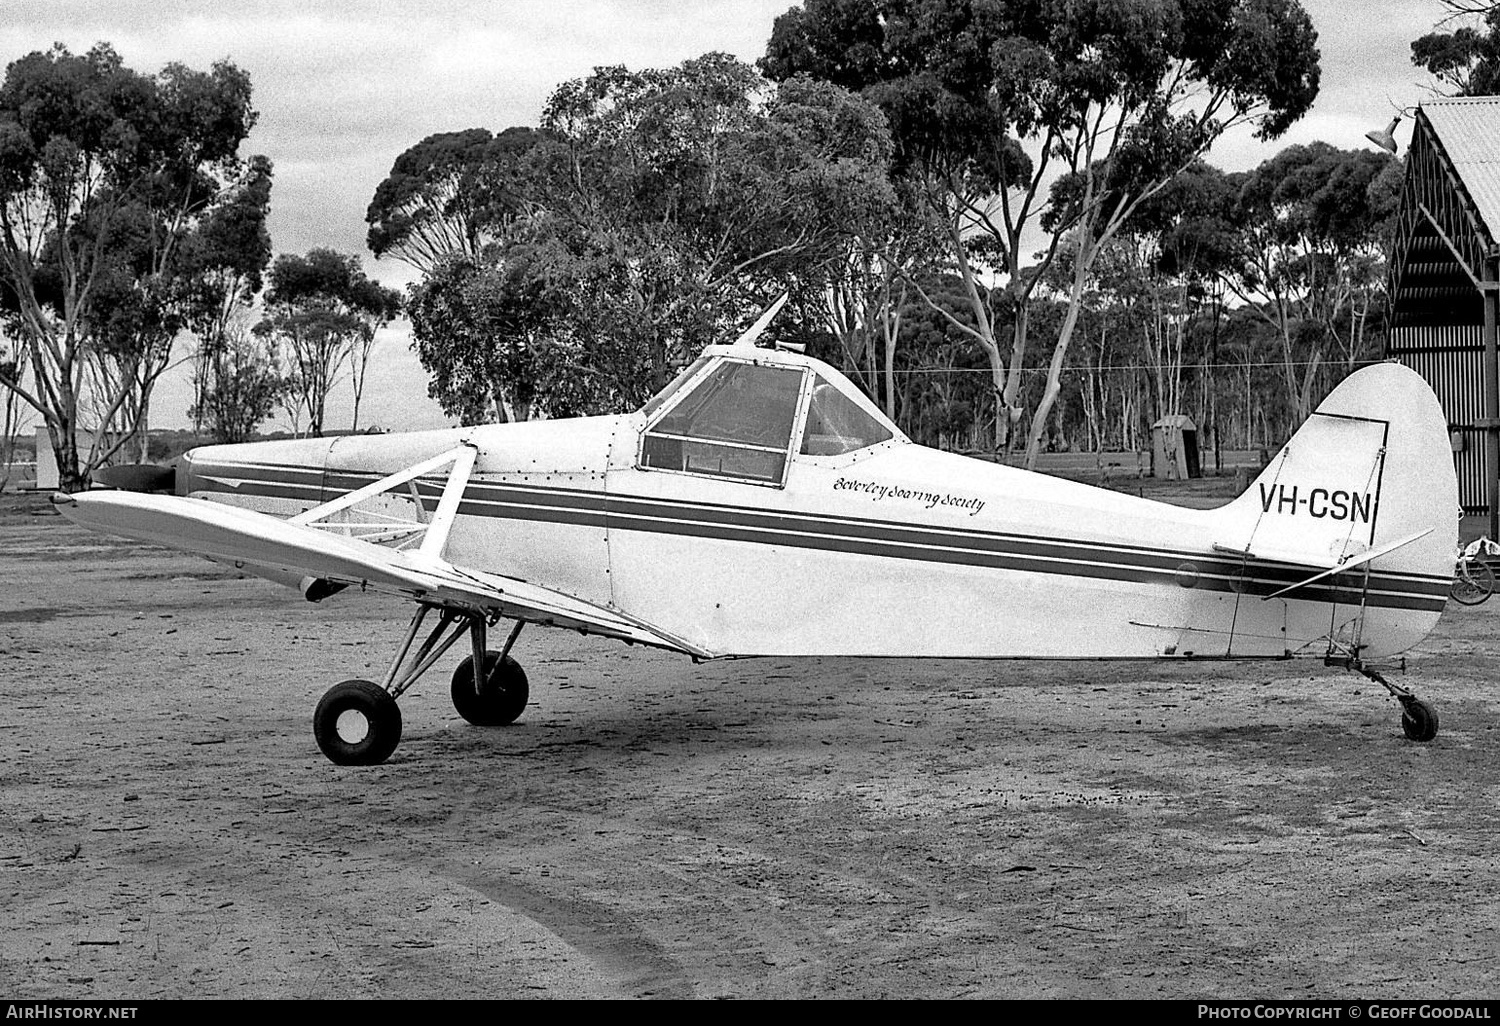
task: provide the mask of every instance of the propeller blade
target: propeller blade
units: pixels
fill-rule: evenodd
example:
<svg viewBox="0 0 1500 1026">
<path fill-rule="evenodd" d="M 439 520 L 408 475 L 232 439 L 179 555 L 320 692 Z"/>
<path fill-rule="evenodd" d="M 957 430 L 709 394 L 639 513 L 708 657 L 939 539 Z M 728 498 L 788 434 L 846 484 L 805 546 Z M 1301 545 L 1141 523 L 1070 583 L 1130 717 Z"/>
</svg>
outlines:
<svg viewBox="0 0 1500 1026">
<path fill-rule="evenodd" d="M 97 469 L 91 476 L 92 482 L 97 486 L 133 492 L 171 492 L 175 490 L 175 467 L 170 465 L 146 464 L 126 464 Z"/>
</svg>

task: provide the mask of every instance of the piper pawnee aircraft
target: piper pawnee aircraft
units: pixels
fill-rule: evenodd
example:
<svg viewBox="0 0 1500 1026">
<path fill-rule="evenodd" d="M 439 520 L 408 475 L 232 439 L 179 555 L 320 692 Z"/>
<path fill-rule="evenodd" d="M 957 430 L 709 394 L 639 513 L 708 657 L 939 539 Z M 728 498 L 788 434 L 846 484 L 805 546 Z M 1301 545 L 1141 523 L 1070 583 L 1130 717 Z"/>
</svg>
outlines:
<svg viewBox="0 0 1500 1026">
<path fill-rule="evenodd" d="M 1455 563 L 1457 491 L 1444 415 L 1419 375 L 1394 363 L 1359 369 L 1334 390 L 1242 496 L 1217 510 L 1183 508 L 914 445 L 839 371 L 797 352 L 755 345 L 775 306 L 734 344 L 713 346 L 634 414 L 374 436 L 354 436 L 199 447 L 180 458 L 173 495 L 97 489 L 53 498 L 67 518 L 95 530 L 196 553 L 288 585 L 316 602 L 350 586 L 400 594 L 417 605 L 383 682 L 347 680 L 326 692 L 314 714 L 314 737 L 329 760 L 348 765 L 382 763 L 396 748 L 402 728 L 397 699 L 465 633 L 471 650 L 452 676 L 451 699 L 464 719 L 483 726 L 512 723 L 528 703 L 528 679 L 510 653 L 524 623 L 547 625 L 685 653 L 695 659 L 777 655 L 1086 659 L 1323 658 L 1380 681 L 1401 704 L 1405 736 L 1425 742 L 1438 732 L 1434 709 L 1380 674 L 1432 630 L 1444 607 Z M 499 650 L 488 649 L 489 630 L 503 620 L 514 624 Z"/>
</svg>

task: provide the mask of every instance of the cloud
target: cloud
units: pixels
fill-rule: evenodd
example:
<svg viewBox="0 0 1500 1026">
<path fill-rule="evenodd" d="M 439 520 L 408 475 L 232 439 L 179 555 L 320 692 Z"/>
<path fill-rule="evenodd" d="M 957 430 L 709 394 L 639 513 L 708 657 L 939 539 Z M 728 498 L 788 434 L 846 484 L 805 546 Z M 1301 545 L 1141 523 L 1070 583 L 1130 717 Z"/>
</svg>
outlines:
<svg viewBox="0 0 1500 1026">
<path fill-rule="evenodd" d="M 266 154 L 276 165 L 270 227 L 276 252 L 303 253 L 319 245 L 362 256 L 370 276 L 390 287 L 404 287 L 414 275 L 396 260 L 374 261 L 365 248 L 365 209 L 399 153 L 431 133 L 477 126 L 495 129 L 536 122 L 547 97 L 559 82 L 589 73 L 595 65 L 669 66 L 711 50 L 725 50 L 752 61 L 762 53 L 775 17 L 792 5 L 790 0 L 756 0 L 725 5 L 679 0 L 622 0 L 375 2 L 368 0 L 250 0 L 233 4 L 174 0 L 7 0 L 0 30 L 0 60 L 5 63 L 59 41 L 78 54 L 100 41 L 109 42 L 131 68 L 150 73 L 173 61 L 200 68 L 226 58 L 250 73 L 260 120 L 242 152 Z M 401 330 L 382 332 L 363 421 L 395 426 L 436 427 L 444 418 L 425 394 L 426 380 Z M 155 407 L 161 426 L 181 426 L 191 394 L 184 369 L 162 383 Z"/>
<path fill-rule="evenodd" d="M 364 210 L 398 154 L 430 133 L 479 126 L 494 130 L 535 121 L 554 86 L 604 64 L 662 68 L 715 49 L 752 61 L 763 53 L 775 18 L 795 0 L 740 0 L 728 5 L 693 0 L 407 0 L 245 0 L 232 4 L 194 0 L 7 0 L 0 30 L 0 57 L 7 61 L 61 41 L 77 52 L 106 40 L 137 70 L 154 71 L 172 60 L 200 68 L 225 57 L 250 72 L 261 117 L 245 152 L 267 154 L 276 165 L 271 228 L 276 251 L 301 253 L 320 245 L 363 256 L 370 276 L 399 288 L 413 278 L 409 269 L 395 260 L 374 261 L 366 252 Z M 1426 99 L 1425 75 L 1410 64 L 1410 44 L 1443 15 L 1439 4 L 1399 0 L 1303 0 L 1319 31 L 1323 60 L 1322 92 L 1315 109 L 1282 140 L 1267 147 L 1243 132 L 1216 145 L 1210 159 L 1229 170 L 1253 167 L 1285 144 L 1322 139 L 1346 148 L 1364 145 L 1362 133 L 1387 122 L 1392 108 Z M 425 392 L 425 377 L 411 387 L 419 397 Z"/>
<path fill-rule="evenodd" d="M 790 4 L 779 2 L 738 3 L 729 7 L 673 0 L 528 2 L 356 2 L 352 0 L 262 0 L 231 5 L 171 0 L 12 2 L 0 35 L 0 54 L 9 60 L 61 40 L 77 53 L 100 41 L 109 41 L 132 68 L 151 72 L 174 60 L 200 68 L 225 57 L 251 73 L 260 120 L 245 150 L 268 155 L 277 165 L 272 228 L 277 250 L 302 252 L 318 244 L 363 253 L 364 207 L 400 152 L 431 133 L 482 125 L 494 129 L 536 122 L 546 97 L 560 81 L 588 73 L 595 64 L 668 65 L 719 47 L 752 59 L 762 51 L 775 15 Z"/>
</svg>

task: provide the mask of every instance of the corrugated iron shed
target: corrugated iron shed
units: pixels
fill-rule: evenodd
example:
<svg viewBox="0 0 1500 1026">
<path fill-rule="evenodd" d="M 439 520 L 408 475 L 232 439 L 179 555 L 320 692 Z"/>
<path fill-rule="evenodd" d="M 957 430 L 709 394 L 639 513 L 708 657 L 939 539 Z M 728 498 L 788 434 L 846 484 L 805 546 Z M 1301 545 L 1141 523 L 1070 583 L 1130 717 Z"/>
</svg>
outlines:
<svg viewBox="0 0 1500 1026">
<path fill-rule="evenodd" d="M 1393 326 L 1480 324 L 1483 320 L 1480 282 L 1494 280 L 1488 263 L 1496 248 L 1496 232 L 1500 232 L 1500 96 L 1435 100 L 1417 108 L 1390 268 L 1390 295 Z"/>
<path fill-rule="evenodd" d="M 1492 536 L 1500 532 L 1500 357 L 1497 345 L 1497 300 L 1500 290 L 1500 96 L 1434 100 L 1417 107 L 1389 268 L 1390 313 L 1387 354 L 1420 371 L 1438 395 L 1449 420 L 1462 506 L 1470 513 L 1489 512 Z"/>
<path fill-rule="evenodd" d="M 1500 230 L 1500 96 L 1438 99 L 1425 103 L 1420 107 L 1465 191 L 1469 194 L 1488 238 L 1493 242 Z"/>
</svg>

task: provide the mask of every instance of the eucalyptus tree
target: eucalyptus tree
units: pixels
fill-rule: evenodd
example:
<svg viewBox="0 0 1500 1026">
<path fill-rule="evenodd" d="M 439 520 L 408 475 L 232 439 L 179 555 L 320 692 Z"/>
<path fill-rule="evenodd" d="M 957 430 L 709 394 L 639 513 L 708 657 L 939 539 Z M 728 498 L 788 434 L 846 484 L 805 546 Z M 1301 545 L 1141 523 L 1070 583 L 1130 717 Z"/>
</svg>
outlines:
<svg viewBox="0 0 1500 1026">
<path fill-rule="evenodd" d="M 1197 161 L 1137 208 L 1096 263 L 1096 276 L 1122 307 L 1122 317 L 1133 319 L 1138 339 L 1132 353 L 1149 374 L 1152 405 L 1147 422 L 1187 411 L 1191 390 L 1196 392 L 1196 413 L 1201 428 L 1212 429 L 1217 423 L 1214 383 L 1209 369 L 1217 360 L 1216 348 L 1226 292 L 1225 275 L 1241 253 L 1242 229 L 1237 216 L 1238 190 L 1230 176 L 1202 161 Z M 1113 263 L 1113 276 L 1105 265 Z"/>
<path fill-rule="evenodd" d="M 261 423 L 267 419 L 288 394 L 291 384 L 281 365 L 278 348 L 274 340 L 254 333 L 248 311 L 237 311 L 218 328 L 212 352 L 208 356 L 208 376 L 198 388 L 194 404 L 188 412 L 198 426 L 220 443 L 236 443 L 250 440 Z"/>
<path fill-rule="evenodd" d="M 962 316 L 946 299 L 926 291 L 932 260 L 891 260 L 909 286 L 952 330 L 972 340 L 987 356 L 993 386 L 994 444 L 1002 449 L 1021 412 L 1018 399 L 1028 326 L 1027 310 L 1040 274 L 1024 272 L 1021 236 L 1033 222 L 1041 183 L 1050 172 L 1053 149 L 1044 145 L 1039 162 L 1024 152 L 991 96 L 994 76 L 984 55 L 994 42 L 992 28 L 961 4 L 925 4 L 903 0 L 812 0 L 778 17 L 760 68 L 777 81 L 806 75 L 860 91 L 888 116 L 894 145 L 892 171 L 913 215 L 902 229 L 911 234 L 926 230 L 925 249 L 937 251 L 960 282 L 966 311 Z M 992 268 L 1001 270 L 1009 287 L 989 288 Z M 1009 328 L 1009 343 L 1001 341 L 1002 322 Z M 1056 246 L 1049 243 L 1044 263 Z"/>
<path fill-rule="evenodd" d="M 534 191 L 526 186 L 526 164 L 539 138 L 535 129 L 515 126 L 496 134 L 482 128 L 433 134 L 398 155 L 388 176 L 379 184 L 367 211 L 367 246 L 377 256 L 396 256 L 424 275 L 432 273 L 440 262 L 454 258 L 472 262 L 480 258 L 485 246 L 503 237 L 508 227 L 526 214 L 534 201 Z"/>
<path fill-rule="evenodd" d="M 884 121 L 871 105 L 824 83 L 796 80 L 776 89 L 750 67 L 723 54 L 709 54 L 671 69 L 634 72 L 612 67 L 558 87 L 543 114 L 542 127 L 563 140 L 550 151 L 558 161 L 546 210 L 557 235 L 587 265 L 608 264 L 629 309 L 648 313 L 667 329 L 649 341 L 644 368 L 653 387 L 663 385 L 681 356 L 722 335 L 774 292 L 791 286 L 812 297 L 843 272 L 853 241 L 876 230 L 894 200 L 885 170 L 891 153 Z"/>
<path fill-rule="evenodd" d="M 573 409 L 554 401 L 552 375 L 567 374 L 575 361 L 552 345 L 561 334 L 558 321 L 564 311 L 559 294 L 547 286 L 547 274 L 533 265 L 533 256 L 513 246 L 503 263 L 491 265 L 455 255 L 437 264 L 411 291 L 406 309 L 413 325 L 414 348 L 430 376 L 429 392 L 447 414 L 466 424 L 529 419 L 534 410 L 554 416 L 589 411 Z"/>
<path fill-rule="evenodd" d="M 1289 404 L 1300 420 L 1310 414 L 1326 385 L 1320 373 L 1332 356 L 1340 358 L 1342 375 L 1369 353 L 1365 327 L 1383 288 L 1384 253 L 1399 200 L 1400 164 L 1392 156 L 1369 150 L 1344 151 L 1322 142 L 1285 148 L 1250 172 L 1231 177 L 1240 186 L 1235 216 L 1241 235 L 1222 274 L 1227 287 L 1274 331 L 1279 341 L 1280 374 Z"/>
<path fill-rule="evenodd" d="M 982 290 L 971 288 L 971 301 L 1002 406 L 1018 421 L 1019 371 L 1027 357 L 1029 305 L 1038 275 L 1022 268 L 1022 245 L 1039 224 L 1048 233 L 1041 260 L 1046 265 L 1064 236 L 1075 246 L 1068 292 L 1073 310 L 1059 328 L 1028 438 L 1028 461 L 1040 450 L 1093 260 L 1139 204 L 1202 154 L 1226 129 L 1252 122 L 1266 139 L 1278 135 L 1309 108 L 1318 88 L 1318 56 L 1311 21 L 1295 0 L 1086 0 L 1062 5 L 1019 0 L 812 0 L 778 19 L 763 67 L 774 78 L 805 71 L 859 89 L 880 103 L 892 121 L 900 168 L 941 186 L 926 193 L 948 242 L 948 259 L 957 273 L 976 286 L 987 272 L 1000 272 L 1007 285 L 988 294 L 1016 305 L 1011 337 L 1004 346 L 991 328 Z"/>
<path fill-rule="evenodd" d="M 200 230 L 184 244 L 181 261 L 185 272 L 179 295 L 186 327 L 197 340 L 192 356 L 194 400 L 189 412 L 198 431 L 207 429 L 218 442 L 243 442 L 269 414 L 285 385 L 276 354 L 247 329 L 252 304 L 261 291 L 272 251 L 267 225 L 272 181 L 272 163 L 265 157 L 251 158 L 243 178 L 228 191 L 223 202 L 205 218 Z"/>
<path fill-rule="evenodd" d="M 8 483 L 19 434 L 25 429 L 26 411 L 21 407 L 17 391 L 7 388 L 0 396 L 0 491 Z M 26 363 L 18 360 L 8 340 L 0 333 L 0 377 L 23 382 L 26 372 Z"/>
<path fill-rule="evenodd" d="M 142 431 L 152 387 L 167 365 L 182 313 L 176 301 L 181 285 L 180 250 L 245 170 L 237 151 L 255 122 L 249 77 L 229 62 L 217 62 L 205 73 L 172 63 L 152 77 L 130 70 L 106 43 L 78 57 L 61 46 L 11 62 L 0 90 L 0 309 L 29 369 L 29 379 L 0 368 L 0 384 L 38 412 L 48 430 L 65 488 L 83 487 L 90 472 Z M 93 433 L 81 452 L 77 436 L 85 428 Z"/>
<path fill-rule="evenodd" d="M 896 383 L 897 350 L 913 293 L 909 270 L 931 264 L 932 255 L 927 236 L 913 220 L 909 203 L 902 202 L 886 171 L 893 156 L 888 127 L 878 107 L 834 84 L 801 77 L 781 83 L 767 112 L 771 123 L 793 126 L 799 140 L 792 149 L 807 166 L 787 185 L 808 190 L 800 201 L 824 219 L 806 223 L 822 241 L 786 267 L 785 279 L 811 329 L 826 332 L 837 341 L 841 364 L 894 420 L 900 395 Z M 865 140 L 860 149 L 847 146 L 849 139 Z"/>
<path fill-rule="evenodd" d="M 1464 96 L 1493 95 L 1500 92 L 1500 4 L 1489 0 L 1439 0 L 1446 12 L 1432 31 L 1411 42 L 1411 60 L 1414 65 L 1424 68 L 1436 78 L 1441 89 L 1451 95 Z"/>
<path fill-rule="evenodd" d="M 723 54 L 709 54 L 668 69 L 603 68 L 554 89 L 526 149 L 505 167 L 493 166 L 475 187 L 488 195 L 504 195 L 506 215 L 486 222 L 494 234 L 479 248 L 452 247 L 413 290 L 411 308 L 418 353 L 433 374 L 434 397 L 464 417 L 617 410 L 641 403 L 706 343 L 720 340 L 779 291 L 794 291 L 807 307 L 819 301 L 894 203 L 887 171 L 889 139 L 882 116 L 872 105 L 824 83 L 805 81 L 775 87 L 748 66 Z"/>
<path fill-rule="evenodd" d="M 299 409 L 307 415 L 307 431 L 319 437 L 324 429 L 327 396 L 346 374 L 353 380 L 355 400 L 352 427 L 358 429 L 359 406 L 370 350 L 377 330 L 400 313 L 400 295 L 367 278 L 355 256 L 317 247 L 304 256 L 282 255 L 274 262 L 265 299 L 266 316 L 254 330 L 282 345 L 292 368 L 288 386 Z"/>
</svg>

